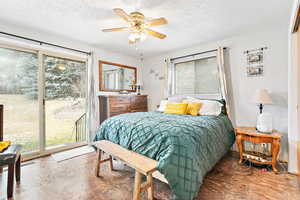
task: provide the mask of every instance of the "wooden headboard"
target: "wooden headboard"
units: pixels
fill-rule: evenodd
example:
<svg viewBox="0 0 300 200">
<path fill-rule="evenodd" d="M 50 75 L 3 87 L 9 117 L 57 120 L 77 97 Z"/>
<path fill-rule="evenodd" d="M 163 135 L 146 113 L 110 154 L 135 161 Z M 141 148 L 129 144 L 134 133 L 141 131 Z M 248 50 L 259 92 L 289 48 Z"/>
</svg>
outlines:
<svg viewBox="0 0 300 200">
<path fill-rule="evenodd" d="M 3 141 L 3 111 L 4 113 L 3 109 L 4 111 L 3 105 L 0 105 L 0 141 Z"/>
</svg>

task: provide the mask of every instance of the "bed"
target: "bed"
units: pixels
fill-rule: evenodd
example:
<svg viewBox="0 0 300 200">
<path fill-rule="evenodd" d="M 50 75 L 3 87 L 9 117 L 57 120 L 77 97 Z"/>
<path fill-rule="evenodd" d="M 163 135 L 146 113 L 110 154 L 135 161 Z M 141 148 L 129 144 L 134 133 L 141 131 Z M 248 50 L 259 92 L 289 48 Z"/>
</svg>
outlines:
<svg viewBox="0 0 300 200">
<path fill-rule="evenodd" d="M 230 149 L 233 144 L 235 139 L 232 125 L 227 115 L 223 112 L 217 116 L 196 116 L 186 115 L 166 114 L 156 111 L 151 112 L 144 112 L 124 114 L 112 117 L 103 122 L 96 134 L 95 141 L 102 140 L 108 140 L 120 145 L 125 148 L 141 154 L 158 161 L 157 169 L 167 181 L 172 191 L 173 199 L 188 200 L 192 200 L 197 194 L 204 177 L 225 154 Z"/>
</svg>

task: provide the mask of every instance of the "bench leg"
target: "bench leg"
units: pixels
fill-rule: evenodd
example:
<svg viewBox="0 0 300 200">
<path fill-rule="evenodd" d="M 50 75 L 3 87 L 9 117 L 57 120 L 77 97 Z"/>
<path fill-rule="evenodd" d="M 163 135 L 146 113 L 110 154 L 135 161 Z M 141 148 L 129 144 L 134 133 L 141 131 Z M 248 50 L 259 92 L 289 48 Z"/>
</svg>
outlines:
<svg viewBox="0 0 300 200">
<path fill-rule="evenodd" d="M 110 168 L 112 172 L 113 170 L 113 160 L 112 156 L 109 156 L 110 162 Z"/>
<path fill-rule="evenodd" d="M 9 199 L 13 197 L 14 181 L 14 175 L 15 167 L 15 163 L 11 164 L 9 164 L 8 169 L 8 175 L 7 190 L 7 198 Z"/>
<path fill-rule="evenodd" d="M 135 178 L 134 189 L 133 200 L 140 200 L 141 194 L 141 184 L 142 174 L 140 172 L 136 171 L 135 174 Z"/>
<path fill-rule="evenodd" d="M 153 196 L 153 179 L 152 174 L 148 174 L 150 175 L 147 175 L 147 183 L 149 186 L 149 188 L 147 190 L 148 196 L 148 200 L 153 200 L 154 199 Z"/>
<path fill-rule="evenodd" d="M 111 155 L 110 155 L 108 159 L 101 160 L 102 155 L 101 157 L 102 152 L 99 148 L 97 151 L 97 157 L 95 169 L 95 175 L 98 177 L 100 177 L 100 168 L 102 163 L 110 161 L 109 162 L 110 166 L 110 170 L 113 171 L 113 159 Z"/>
<path fill-rule="evenodd" d="M 19 183 L 20 183 L 21 171 L 21 157 L 20 155 L 16 163 L 16 182 Z"/>
<path fill-rule="evenodd" d="M 99 148 L 97 151 L 97 157 L 95 169 L 95 175 L 98 177 L 100 177 L 100 169 L 101 155 L 102 152 Z"/>
</svg>

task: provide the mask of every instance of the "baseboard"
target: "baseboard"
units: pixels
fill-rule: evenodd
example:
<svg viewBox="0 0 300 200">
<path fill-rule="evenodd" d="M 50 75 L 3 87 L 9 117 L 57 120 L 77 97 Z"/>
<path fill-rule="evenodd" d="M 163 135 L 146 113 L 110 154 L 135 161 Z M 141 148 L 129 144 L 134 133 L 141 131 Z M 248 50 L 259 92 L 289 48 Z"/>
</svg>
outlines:
<svg viewBox="0 0 300 200">
<path fill-rule="evenodd" d="M 297 176 L 300 178 L 300 174 L 298 173 L 287 172 L 289 173 L 289 174 Z"/>
</svg>

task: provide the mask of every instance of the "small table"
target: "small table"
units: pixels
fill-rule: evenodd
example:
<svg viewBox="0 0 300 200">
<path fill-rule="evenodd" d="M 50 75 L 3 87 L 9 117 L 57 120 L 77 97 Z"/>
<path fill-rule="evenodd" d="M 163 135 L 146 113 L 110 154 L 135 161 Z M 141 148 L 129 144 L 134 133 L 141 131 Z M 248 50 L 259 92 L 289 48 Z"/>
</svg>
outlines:
<svg viewBox="0 0 300 200">
<path fill-rule="evenodd" d="M 20 166 L 21 168 L 21 150 L 22 146 L 21 145 L 17 145 L 11 144 L 7 149 L 0 153 L 0 168 L 2 168 L 4 166 L 8 165 L 8 173 L 7 192 L 7 199 L 12 199 L 13 195 L 14 183 L 14 175 L 15 173 L 17 183 L 21 182 L 20 181 L 21 171 Z"/>
<path fill-rule="evenodd" d="M 255 127 L 237 127 L 239 128 L 235 128 L 236 139 L 239 151 L 240 157 L 239 163 L 242 163 L 244 159 L 258 164 L 271 165 L 274 172 L 277 172 L 276 165 L 277 160 L 280 149 L 280 142 L 282 135 L 282 134 L 274 130 L 273 131 L 272 133 L 262 133 L 257 131 Z M 245 153 L 244 145 L 244 141 L 249 141 L 256 144 L 265 143 L 271 143 L 271 147 L 272 161 L 263 159 L 259 160 L 258 159 L 254 159 L 254 156 L 249 155 Z"/>
</svg>

